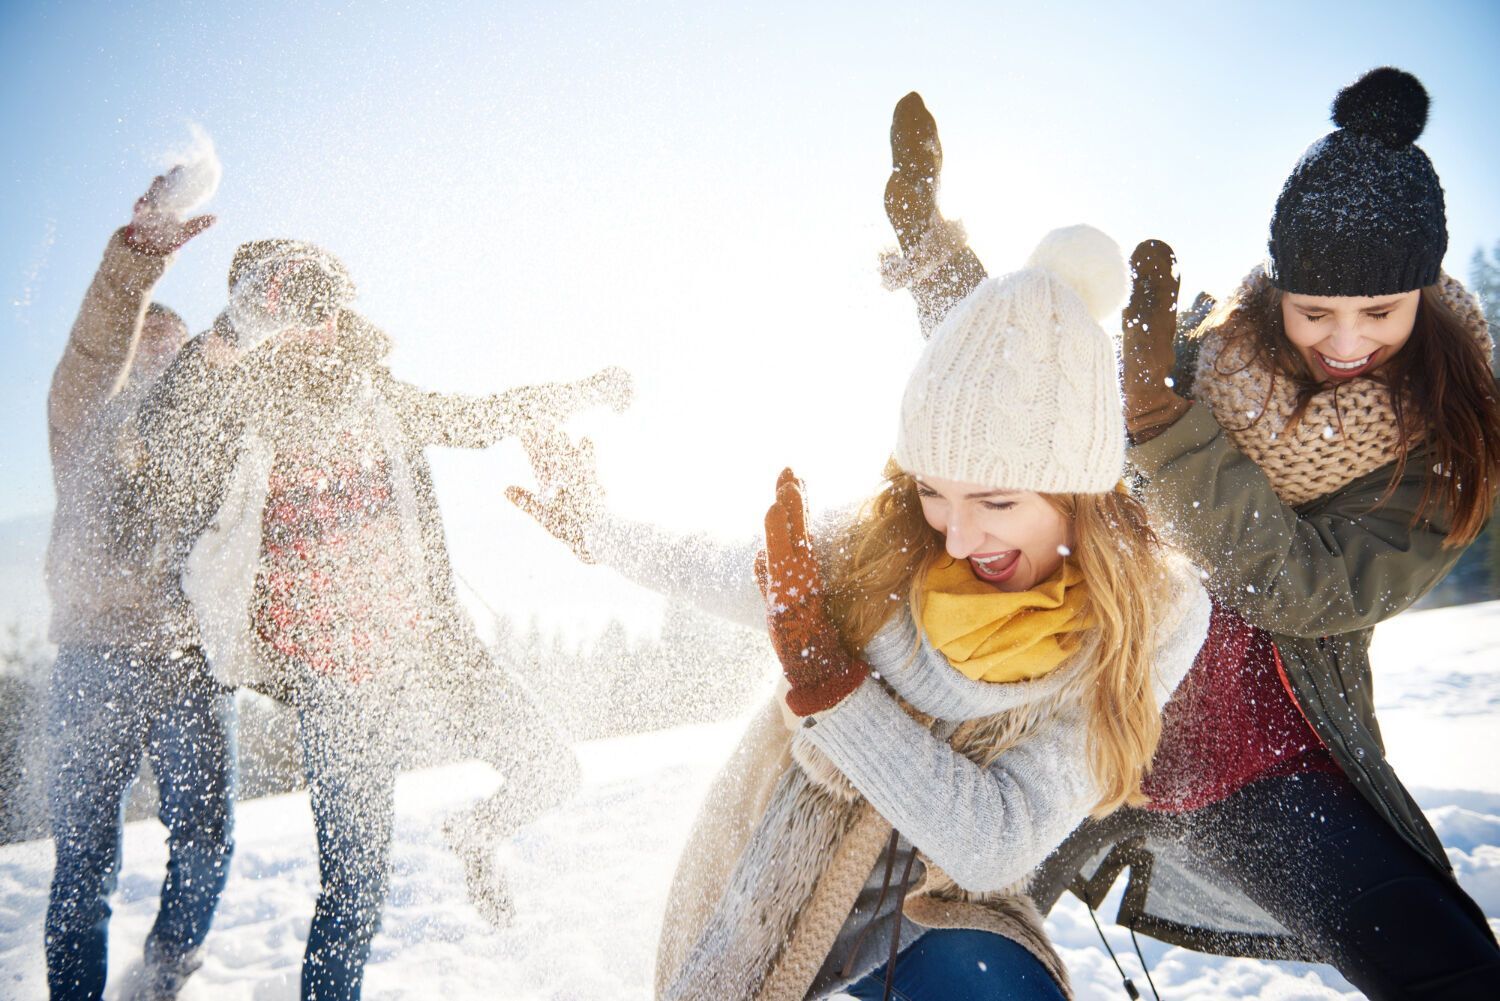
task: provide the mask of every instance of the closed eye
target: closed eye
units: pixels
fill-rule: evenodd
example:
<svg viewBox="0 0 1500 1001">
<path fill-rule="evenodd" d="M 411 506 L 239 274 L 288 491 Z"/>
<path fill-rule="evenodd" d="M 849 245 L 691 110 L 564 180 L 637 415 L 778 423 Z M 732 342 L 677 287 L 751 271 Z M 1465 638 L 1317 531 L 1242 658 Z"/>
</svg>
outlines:
<svg viewBox="0 0 1500 1001">
<path fill-rule="evenodd" d="M 984 507 L 990 510 L 1000 511 L 1007 510 L 1015 506 L 1015 502 L 1007 501 L 985 501 L 981 502 Z"/>
</svg>

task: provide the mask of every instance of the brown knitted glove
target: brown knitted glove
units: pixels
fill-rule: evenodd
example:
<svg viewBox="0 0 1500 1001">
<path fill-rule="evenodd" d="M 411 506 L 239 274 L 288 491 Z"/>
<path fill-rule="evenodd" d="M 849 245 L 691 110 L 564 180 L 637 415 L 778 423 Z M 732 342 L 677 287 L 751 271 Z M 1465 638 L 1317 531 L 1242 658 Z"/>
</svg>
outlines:
<svg viewBox="0 0 1500 1001">
<path fill-rule="evenodd" d="M 785 704 L 802 718 L 831 708 L 856 689 L 868 674 L 868 666 L 848 655 L 824 608 L 821 575 L 806 531 L 806 510 L 802 487 L 788 468 L 778 478 L 776 500 L 765 516 L 766 543 L 762 589 L 766 597 L 771 640 L 790 688 Z"/>
<path fill-rule="evenodd" d="M 924 337 L 928 336 L 949 310 L 986 277 L 983 265 L 968 247 L 962 225 L 944 220 L 936 204 L 942 164 L 942 152 L 935 121 L 918 94 L 914 91 L 903 97 L 894 110 L 890 135 L 892 170 L 885 191 L 885 208 L 901 249 L 901 255 L 887 255 L 881 264 L 888 287 L 908 287 L 917 303 Z"/>
<path fill-rule="evenodd" d="M 1123 312 L 1124 405 L 1127 430 L 1135 443 L 1147 441 L 1177 421 L 1189 407 L 1189 403 L 1174 392 L 1168 381 L 1174 368 L 1177 325 L 1176 305 L 1180 281 L 1175 274 L 1175 258 L 1169 244 L 1148 239 L 1138 245 L 1131 257 L 1133 282 L 1131 296 Z"/>
</svg>

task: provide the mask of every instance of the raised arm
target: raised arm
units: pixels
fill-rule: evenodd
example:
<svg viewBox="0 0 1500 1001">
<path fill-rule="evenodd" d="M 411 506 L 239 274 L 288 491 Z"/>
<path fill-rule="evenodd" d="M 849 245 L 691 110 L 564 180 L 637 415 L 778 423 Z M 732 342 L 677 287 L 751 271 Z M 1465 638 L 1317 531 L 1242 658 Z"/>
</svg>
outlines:
<svg viewBox="0 0 1500 1001">
<path fill-rule="evenodd" d="M 987 272 L 967 243 L 962 224 L 944 219 L 937 205 L 943 154 L 935 121 L 918 93 L 912 91 L 895 106 L 890 135 L 892 170 L 884 195 L 886 211 L 899 243 L 900 253 L 884 255 L 881 268 L 888 288 L 908 288 L 917 303 L 923 337 L 929 336 L 948 311 L 984 280 Z"/>
<path fill-rule="evenodd" d="M 704 535 L 685 535 L 611 515 L 605 510 L 603 490 L 598 481 L 592 443 L 586 438 L 576 446 L 556 428 L 527 431 L 521 438 L 540 486 L 536 492 L 517 486 L 508 487 L 505 496 L 573 550 L 583 563 L 603 563 L 639 585 L 684 600 L 709 613 L 750 628 L 765 629 L 765 604 L 757 588 L 753 569 L 759 538 L 735 546 Z"/>
<path fill-rule="evenodd" d="M 609 367 L 582 380 L 517 387 L 498 394 L 470 395 L 425 391 L 393 379 L 387 392 L 409 435 L 421 444 L 468 448 L 486 448 L 507 437 L 523 433 L 536 425 L 559 423 L 579 410 L 602 404 L 621 412 L 629 403 L 631 391 L 629 374 L 617 367 Z"/>
<path fill-rule="evenodd" d="M 87 291 L 54 376 L 48 396 L 49 439 L 54 464 L 65 461 L 73 451 L 79 431 L 88 425 L 127 378 L 152 290 L 170 264 L 172 254 L 214 222 L 213 216 L 200 216 L 182 223 L 156 205 L 172 174 L 158 176 L 135 204 L 132 223 L 112 234 L 99 267 Z"/>
</svg>

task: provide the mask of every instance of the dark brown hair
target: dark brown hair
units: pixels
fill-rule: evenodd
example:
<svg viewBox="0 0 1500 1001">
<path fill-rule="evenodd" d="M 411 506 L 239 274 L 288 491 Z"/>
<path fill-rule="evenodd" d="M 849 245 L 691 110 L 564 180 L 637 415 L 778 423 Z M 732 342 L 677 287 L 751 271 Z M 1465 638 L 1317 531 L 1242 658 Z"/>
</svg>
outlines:
<svg viewBox="0 0 1500 1001">
<path fill-rule="evenodd" d="M 1389 496 L 1403 475 L 1411 450 L 1426 445 L 1432 452 L 1425 474 L 1423 495 L 1414 516 L 1414 523 L 1437 507 L 1452 515 L 1445 547 L 1464 546 L 1473 541 L 1488 519 L 1500 485 L 1500 404 L 1490 363 L 1466 322 L 1443 301 L 1438 285 L 1422 287 L 1411 338 L 1370 377 L 1387 386 L 1399 433 L 1395 467 L 1385 497 Z M 1254 338 L 1247 364 L 1261 363 L 1272 375 L 1271 396 L 1276 378 L 1289 378 L 1297 393 L 1291 424 L 1299 422 L 1315 394 L 1332 386 L 1337 407 L 1338 384 L 1316 378 L 1286 336 L 1282 310 L 1283 292 L 1263 280 L 1250 285 L 1209 316 L 1193 335 L 1198 338 L 1236 313 L 1248 320 L 1229 335 Z M 1262 404 L 1254 420 L 1266 413 Z"/>
</svg>

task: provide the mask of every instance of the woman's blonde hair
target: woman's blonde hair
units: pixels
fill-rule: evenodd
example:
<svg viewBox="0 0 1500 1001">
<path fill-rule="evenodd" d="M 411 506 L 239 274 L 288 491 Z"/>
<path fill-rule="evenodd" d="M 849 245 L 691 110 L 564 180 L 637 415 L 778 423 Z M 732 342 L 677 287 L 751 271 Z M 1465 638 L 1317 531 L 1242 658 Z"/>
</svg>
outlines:
<svg viewBox="0 0 1500 1001">
<path fill-rule="evenodd" d="M 1088 710 L 1090 768 L 1102 794 L 1093 811 L 1099 817 L 1122 805 L 1140 803 L 1142 783 L 1160 736 L 1160 718 L 1152 687 L 1151 662 L 1157 621 L 1156 604 L 1166 572 L 1161 546 L 1140 503 L 1125 492 L 1042 496 L 1072 522 L 1076 545 L 1071 554 L 1088 585 L 1089 610 L 1098 626 L 1097 654 L 1087 676 L 1077 680 Z M 945 556 L 944 539 L 924 518 L 914 478 L 891 462 L 885 467 L 886 484 L 835 541 L 828 558 L 828 606 L 847 650 L 861 651 L 906 600 L 920 621 L 922 585 L 929 570 Z M 981 764 L 987 764 L 1023 736 L 1025 728 L 1011 725 L 990 733 Z"/>
</svg>

